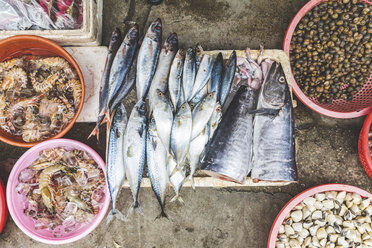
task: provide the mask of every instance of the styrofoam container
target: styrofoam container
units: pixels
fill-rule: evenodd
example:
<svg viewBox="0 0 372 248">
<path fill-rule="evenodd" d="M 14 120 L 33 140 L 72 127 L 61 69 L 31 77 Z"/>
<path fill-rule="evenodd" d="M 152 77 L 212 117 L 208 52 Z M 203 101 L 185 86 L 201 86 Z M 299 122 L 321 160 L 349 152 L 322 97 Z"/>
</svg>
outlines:
<svg viewBox="0 0 372 248">
<path fill-rule="evenodd" d="M 6 38 L 17 35 L 34 35 L 41 36 L 48 39 L 52 40 L 61 45 L 66 46 L 96 46 L 101 44 L 102 30 L 102 20 L 103 0 L 82 0 L 83 8 L 83 23 L 81 29 L 65 30 L 0 30 L 0 40 Z"/>
<path fill-rule="evenodd" d="M 14 166 L 9 176 L 6 191 L 6 199 L 10 215 L 18 227 L 26 234 L 37 241 L 49 244 L 66 244 L 80 239 L 84 237 L 94 230 L 100 223 L 104 217 L 110 205 L 110 197 L 108 187 L 106 182 L 105 193 L 102 206 L 99 212 L 94 218 L 91 223 L 87 223 L 75 230 L 57 237 L 51 232 L 47 230 L 36 230 L 34 227 L 34 222 L 32 218 L 25 215 L 23 205 L 23 200 L 21 195 L 16 192 L 16 187 L 18 184 L 18 176 L 21 171 L 31 165 L 39 156 L 39 152 L 47 148 L 64 147 L 68 149 L 78 149 L 87 152 L 95 161 L 105 174 L 106 179 L 106 167 L 104 162 L 100 156 L 90 147 L 78 141 L 67 139 L 56 139 L 54 140 L 49 140 L 41 143 L 31 148 L 21 156 Z"/>
<path fill-rule="evenodd" d="M 285 219 L 295 206 L 296 206 L 300 203 L 306 198 L 322 192 L 333 191 L 344 191 L 353 193 L 357 193 L 363 197 L 368 198 L 372 201 L 372 194 L 364 190 L 354 186 L 343 184 L 325 184 L 323 185 L 316 186 L 302 192 L 290 200 L 283 208 L 279 213 L 274 222 L 271 229 L 268 242 L 268 248 L 275 248 L 277 236 L 278 236 L 279 229 Z"/>
</svg>

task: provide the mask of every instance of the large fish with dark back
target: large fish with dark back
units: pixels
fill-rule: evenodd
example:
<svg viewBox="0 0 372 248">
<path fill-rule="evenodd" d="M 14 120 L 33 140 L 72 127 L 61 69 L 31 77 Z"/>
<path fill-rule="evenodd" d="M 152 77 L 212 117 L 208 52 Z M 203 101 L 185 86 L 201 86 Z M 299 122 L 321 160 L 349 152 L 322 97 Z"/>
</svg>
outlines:
<svg viewBox="0 0 372 248">
<path fill-rule="evenodd" d="M 119 49 L 115 56 L 110 73 L 110 76 L 108 88 L 108 96 L 105 109 L 106 118 L 109 123 L 111 113 L 109 109 L 109 103 L 113 101 L 119 89 L 125 81 L 125 78 L 129 71 L 133 61 L 137 47 L 138 43 L 138 39 L 139 33 L 137 24 L 135 24 L 128 32 L 125 37 Z"/>
<path fill-rule="evenodd" d="M 205 149 L 204 155 L 201 161 L 201 168 L 205 173 L 214 177 L 239 183 L 244 183 L 245 179 L 251 168 L 251 153 L 253 130 L 253 115 L 249 112 L 255 109 L 256 105 L 256 92 L 245 86 L 241 86 L 232 101 L 220 124 Z"/>
<path fill-rule="evenodd" d="M 123 183 L 125 179 L 125 174 L 123 150 L 124 138 L 125 129 L 127 124 L 127 114 L 123 103 L 121 103 L 116 110 L 113 116 L 110 127 L 107 148 L 107 180 L 110 192 L 111 199 L 112 203 L 112 209 L 107 217 L 107 224 L 115 217 L 121 220 L 126 221 L 126 219 L 124 215 L 116 209 L 116 201 Z"/>
<path fill-rule="evenodd" d="M 162 30 L 162 24 L 160 18 L 158 18 L 150 25 L 140 47 L 137 60 L 137 76 L 136 80 L 137 100 L 145 99 L 147 95 L 149 89 L 156 69 L 157 64 L 160 50 L 161 46 Z"/>
<path fill-rule="evenodd" d="M 254 124 L 252 172 L 251 176 L 254 182 L 261 181 L 281 181 L 290 182 L 297 181 L 297 169 L 295 159 L 295 125 L 292 101 L 288 85 L 282 67 L 278 62 L 273 62 L 263 84 L 259 95 L 256 114 L 254 120 Z"/>
<path fill-rule="evenodd" d="M 89 136 L 88 139 L 92 136 L 96 135 L 97 137 L 97 142 L 99 139 L 99 127 L 105 117 L 104 109 L 107 103 L 108 93 L 109 78 L 112 65 L 114 59 L 118 49 L 119 49 L 121 43 L 121 39 L 122 39 L 120 30 L 117 27 L 112 34 L 108 50 L 107 58 L 106 59 L 104 71 L 101 81 L 99 95 L 99 104 L 98 117 L 96 123 L 96 125 L 92 132 Z"/>
</svg>

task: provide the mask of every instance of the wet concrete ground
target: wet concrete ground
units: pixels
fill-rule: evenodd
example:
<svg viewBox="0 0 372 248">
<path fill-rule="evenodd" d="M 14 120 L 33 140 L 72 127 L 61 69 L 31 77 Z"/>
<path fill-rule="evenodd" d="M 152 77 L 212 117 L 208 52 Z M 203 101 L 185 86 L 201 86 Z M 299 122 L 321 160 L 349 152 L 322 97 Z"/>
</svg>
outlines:
<svg viewBox="0 0 372 248">
<path fill-rule="evenodd" d="M 297 159 L 299 174 L 299 184 L 281 187 L 228 188 L 224 189 L 204 188 L 197 188 L 195 192 L 190 188 L 184 188 L 181 193 L 186 205 L 167 204 L 166 208 L 173 221 L 162 219 L 154 220 L 159 212 L 158 204 L 150 188 L 141 189 L 140 199 L 145 215 L 133 214 L 127 223 L 113 221 L 109 226 L 103 223 L 84 239 L 63 247 L 115 247 L 115 243 L 123 247 L 244 247 L 261 248 L 266 247 L 271 226 L 280 209 L 295 195 L 310 187 L 327 183 L 342 183 L 354 185 L 372 192 L 372 182 L 365 173 L 358 159 L 357 141 L 364 117 L 351 120 L 336 120 L 318 115 L 299 103 L 295 111 L 297 126 Z M 200 42 L 206 50 L 219 49 L 243 49 L 248 46 L 256 50 L 261 43 L 268 48 L 281 48 L 286 29 L 295 14 L 307 0 L 188 0 L 165 0 L 162 5 L 150 7 L 145 0 L 104 0 L 103 42 L 106 46 L 114 26 L 124 27 L 124 23 L 138 22 L 141 30 L 157 17 L 161 17 L 164 25 L 164 36 L 176 31 L 184 48 Z M 49 247 L 34 241 L 21 232 L 9 217 L 6 227 L 0 237 L 0 247 Z M 96 145 L 94 140 L 85 140 L 94 124 L 76 124 L 65 137 L 82 141 L 91 146 L 104 157 L 105 145 Z M 0 143 L 0 160 L 19 157 L 25 150 Z M 130 192 L 126 189 L 121 192 L 118 208 L 125 212 L 131 204 Z M 174 195 L 169 193 L 167 200 Z M 5 179 L 6 173 L 1 175 Z"/>
</svg>

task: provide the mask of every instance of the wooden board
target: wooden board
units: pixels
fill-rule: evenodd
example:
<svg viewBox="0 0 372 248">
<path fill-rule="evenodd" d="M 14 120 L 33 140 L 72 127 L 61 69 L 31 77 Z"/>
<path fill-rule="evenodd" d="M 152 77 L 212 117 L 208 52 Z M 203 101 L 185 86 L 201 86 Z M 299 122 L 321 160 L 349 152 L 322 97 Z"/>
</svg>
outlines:
<svg viewBox="0 0 372 248">
<path fill-rule="evenodd" d="M 76 60 L 79 65 L 85 79 L 86 91 L 86 97 L 83 109 L 78 119 L 78 122 L 95 122 L 97 117 L 98 109 L 98 96 L 101 77 L 103 73 L 107 52 L 107 47 L 71 47 L 66 49 Z M 239 184 L 221 180 L 207 176 L 199 172 L 194 178 L 196 187 L 213 187 L 217 188 L 228 187 L 246 187 L 269 186 L 282 186 L 290 184 L 290 182 L 265 182 L 253 183 L 249 176 L 244 184 Z M 288 82 L 290 83 L 290 65 L 288 56 L 283 50 L 271 50 L 269 49 L 264 51 L 263 57 L 273 59 L 281 63 Z M 224 59 L 227 59 L 230 55 L 232 51 L 223 51 L 204 51 L 205 54 L 216 55 L 220 52 L 223 54 Z M 143 187 L 152 187 L 149 178 L 143 178 L 141 185 Z M 258 49 L 251 51 L 252 58 L 256 59 L 259 53 Z M 245 51 L 236 51 L 238 56 L 245 57 Z M 187 179 L 183 187 L 191 187 L 191 182 Z M 129 187 L 127 180 L 122 187 Z"/>
</svg>

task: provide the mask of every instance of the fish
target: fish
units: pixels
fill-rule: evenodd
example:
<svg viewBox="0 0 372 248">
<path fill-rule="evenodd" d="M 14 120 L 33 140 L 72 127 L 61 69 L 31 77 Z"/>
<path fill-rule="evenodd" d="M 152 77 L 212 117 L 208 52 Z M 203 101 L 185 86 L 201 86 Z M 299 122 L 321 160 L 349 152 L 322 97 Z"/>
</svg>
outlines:
<svg viewBox="0 0 372 248">
<path fill-rule="evenodd" d="M 236 53 L 237 52 L 233 51 L 229 58 L 227 62 L 227 66 L 224 72 L 222 79 L 221 85 L 220 94 L 219 98 L 221 106 L 225 107 L 224 106 L 224 104 L 229 94 L 232 82 L 234 78 L 234 75 L 236 70 L 236 66 L 237 60 Z"/>
<path fill-rule="evenodd" d="M 128 215 L 134 210 L 132 209 L 137 209 L 141 213 L 143 213 L 142 209 L 139 204 L 138 199 L 138 195 L 142 178 L 145 165 L 146 153 L 146 140 L 147 128 L 146 105 L 145 101 L 141 98 L 136 104 L 133 109 L 130 115 L 125 133 L 123 153 L 124 157 L 124 165 L 126 173 L 126 176 L 128 180 L 133 198 L 133 204 L 129 210 Z"/>
<path fill-rule="evenodd" d="M 125 78 L 129 71 L 132 64 L 133 59 L 135 55 L 138 44 L 138 39 L 139 33 L 138 26 L 136 23 L 127 33 L 114 58 L 110 73 L 109 79 L 108 92 L 108 96 L 105 109 L 106 118 L 109 124 L 111 114 L 109 110 L 109 103 L 112 102 L 117 93 L 119 89 L 125 81 Z"/>
<path fill-rule="evenodd" d="M 291 96 L 284 72 L 280 63 L 274 62 L 271 66 L 262 86 L 260 92 L 258 99 L 257 110 L 254 120 L 253 151 L 253 164 L 251 176 L 254 182 L 263 181 L 276 181 L 295 182 L 298 178 L 295 157 L 295 123 Z M 264 113 L 271 113 L 278 112 L 274 115 Z"/>
<path fill-rule="evenodd" d="M 217 101 L 216 105 L 214 109 L 211 117 L 208 123 L 209 128 L 210 126 L 209 135 L 209 139 L 211 139 L 212 138 L 215 131 L 217 129 L 222 118 L 222 107 L 218 101 Z"/>
<path fill-rule="evenodd" d="M 214 57 L 206 54 L 202 57 L 202 59 L 200 63 L 198 72 L 197 72 L 194 84 L 191 95 L 191 99 L 201 90 L 206 86 L 210 78 L 214 63 Z"/>
<path fill-rule="evenodd" d="M 156 68 L 161 47 L 162 29 L 162 25 L 161 20 L 162 19 L 158 18 L 150 25 L 140 47 L 138 55 L 137 64 L 137 75 L 136 80 L 137 100 L 145 99 L 151 84 Z"/>
<path fill-rule="evenodd" d="M 177 111 L 181 105 L 184 101 L 184 95 L 182 85 L 182 75 L 184 64 L 185 55 L 185 51 L 183 49 L 179 49 L 173 60 L 170 71 L 168 82 L 168 86 L 170 98 L 173 104 L 174 111 Z"/>
<path fill-rule="evenodd" d="M 176 114 L 173 121 L 171 133 L 171 151 L 175 158 L 178 165 L 180 166 L 184 161 L 187 154 L 190 142 L 192 130 L 192 115 L 191 110 L 189 105 L 186 101 L 180 108 Z"/>
<path fill-rule="evenodd" d="M 154 104 L 153 117 L 155 121 L 157 130 L 157 133 L 162 143 L 169 154 L 170 154 L 170 136 L 173 123 L 173 116 L 172 107 L 169 102 L 167 96 L 158 89 L 157 90 L 157 94 L 154 98 Z"/>
<path fill-rule="evenodd" d="M 182 77 L 182 83 L 184 95 L 184 100 L 188 102 L 189 101 L 191 100 L 194 84 L 196 73 L 196 63 L 195 50 L 192 48 L 188 48 L 186 54 L 184 63 L 184 67 Z"/>
<path fill-rule="evenodd" d="M 242 85 L 234 97 L 227 111 L 223 116 L 220 124 L 214 134 L 212 138 L 207 145 L 201 161 L 201 168 L 203 172 L 213 177 L 242 184 L 245 180 L 247 175 L 250 171 L 252 166 L 251 156 L 252 152 L 253 122 L 253 115 L 249 112 L 256 109 L 257 94 L 254 90 Z"/>
<path fill-rule="evenodd" d="M 222 80 L 223 70 L 223 58 L 222 53 L 218 53 L 217 57 L 213 66 L 211 77 L 211 88 L 210 92 L 216 92 L 217 97 L 217 101 L 220 101 L 220 93 Z"/>
<path fill-rule="evenodd" d="M 127 75 L 124 82 L 119 89 L 114 99 L 113 98 L 110 104 L 109 102 L 110 113 L 113 113 L 114 109 L 122 102 L 131 91 L 134 87 L 136 78 L 136 68 L 137 58 L 135 57 L 132 63 L 130 70 Z"/>
<path fill-rule="evenodd" d="M 107 147 L 107 180 L 109 188 L 112 204 L 112 208 L 106 219 L 107 224 L 111 222 L 113 219 L 115 217 L 121 220 L 126 221 L 126 217 L 119 211 L 116 208 L 116 201 L 119 194 L 121 188 L 124 182 L 125 178 L 124 158 L 123 153 L 124 135 L 127 123 L 127 114 L 123 103 L 120 103 L 115 111 L 113 115 L 109 132 L 108 142 Z"/>
<path fill-rule="evenodd" d="M 110 72 L 112 65 L 113 61 L 121 43 L 122 38 L 120 29 L 116 28 L 112 34 L 109 46 L 105 64 L 103 76 L 102 75 L 99 94 L 99 105 L 98 116 L 95 127 L 91 133 L 88 137 L 88 139 L 92 136 L 97 136 L 97 142 L 99 139 L 99 127 L 105 117 L 104 109 L 106 105 L 108 94 L 108 89 Z"/>
<path fill-rule="evenodd" d="M 159 90 L 162 92 L 166 92 L 168 88 L 168 77 L 173 59 L 175 57 L 178 47 L 178 38 L 176 33 L 172 33 L 165 41 L 159 56 L 158 63 L 149 91 L 149 96 L 150 114 L 153 109 L 153 98 L 156 97 L 157 92 L 155 91 Z"/>
<path fill-rule="evenodd" d="M 152 188 L 159 203 L 161 208 L 161 214 L 156 218 L 163 217 L 168 217 L 165 211 L 165 199 L 169 178 L 167 167 L 168 158 L 168 154 L 167 150 L 161 141 L 158 135 L 158 130 L 155 123 L 155 119 L 151 119 L 148 128 L 146 148 L 146 152 L 148 172 Z"/>
<path fill-rule="evenodd" d="M 189 178 L 191 181 L 192 188 L 195 190 L 195 184 L 193 179 L 193 175 L 194 175 L 199 166 L 200 156 L 203 152 L 205 146 L 209 140 L 210 125 L 206 125 L 205 127 L 199 135 L 190 142 L 189 153 L 190 173 Z"/>
<path fill-rule="evenodd" d="M 203 52 L 204 50 L 200 44 L 197 44 L 194 49 L 195 49 L 195 53 L 196 65 L 196 71 L 200 70 L 199 69 L 199 66 L 203 57 Z"/>
<path fill-rule="evenodd" d="M 192 140 L 198 136 L 205 127 L 210 119 L 211 116 L 214 110 L 214 108 L 216 104 L 216 94 L 217 93 L 213 92 L 208 94 L 205 98 L 196 105 L 192 111 L 192 131 L 191 140 Z"/>
</svg>

